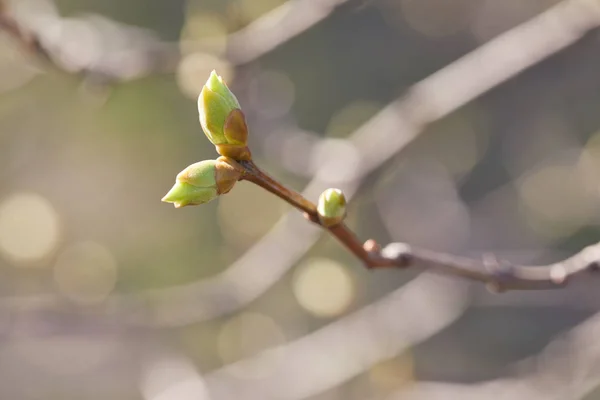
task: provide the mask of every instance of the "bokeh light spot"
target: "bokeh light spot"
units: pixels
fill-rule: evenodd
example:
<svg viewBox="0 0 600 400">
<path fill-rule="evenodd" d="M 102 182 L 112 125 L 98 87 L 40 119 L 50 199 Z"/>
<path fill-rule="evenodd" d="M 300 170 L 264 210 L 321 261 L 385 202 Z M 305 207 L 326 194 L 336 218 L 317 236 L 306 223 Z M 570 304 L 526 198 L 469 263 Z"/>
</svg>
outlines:
<svg viewBox="0 0 600 400">
<path fill-rule="evenodd" d="M 190 53 L 199 49 L 194 48 L 200 46 L 214 54 L 222 54 L 225 50 L 227 42 L 227 28 L 222 18 L 216 14 L 192 12 L 188 17 L 182 30 L 180 45 L 183 53 Z"/>
<path fill-rule="evenodd" d="M 21 193 L 10 196 L 0 204 L 0 251 L 16 262 L 25 262 L 38 260 L 48 255 L 55 247 L 59 238 L 59 219 L 58 215 L 50 203 L 40 195 L 27 193 Z"/>
<path fill-rule="evenodd" d="M 218 216 L 222 233 L 228 243 L 240 248 L 244 248 L 266 233 L 279 219 L 283 215 L 286 205 L 278 198 L 251 184 L 241 182 L 236 185 L 235 189 L 220 198 L 218 208 Z"/>
<path fill-rule="evenodd" d="M 269 70 L 261 72 L 249 85 L 249 96 L 256 111 L 265 117 L 272 118 L 280 117 L 289 112 L 293 104 L 295 97 L 295 88 L 294 84 L 286 74 L 278 71 Z"/>
<path fill-rule="evenodd" d="M 380 180 L 379 187 L 375 191 L 378 211 L 383 223 L 392 237 L 416 245 L 450 251 L 464 245 L 469 239 L 471 227 L 471 220 L 470 211 L 459 195 L 457 187 L 448 170 L 445 166 L 433 158 L 412 156 L 400 161 L 389 173 L 389 177 Z"/>
<path fill-rule="evenodd" d="M 230 63 L 212 54 L 197 52 L 188 55 L 184 57 L 179 64 L 177 70 L 177 82 L 180 88 L 185 95 L 192 99 L 197 99 L 212 70 L 216 70 L 219 75 L 223 77 L 226 82 L 230 82 L 234 76 L 234 70 Z"/>
<path fill-rule="evenodd" d="M 569 236 L 589 222 L 594 208 L 594 202 L 579 168 L 565 165 L 547 165 L 536 170 L 529 174 L 518 183 L 518 192 L 523 205 L 523 209 L 530 225 L 540 235 L 550 238 L 555 239 Z"/>
<path fill-rule="evenodd" d="M 421 158 L 429 157 L 441 163 L 452 176 L 456 180 L 460 179 L 474 168 L 484 155 L 489 141 L 489 131 L 479 128 L 475 117 L 461 114 L 448 117 L 436 123 L 429 132 L 418 140 L 412 143 L 413 148 L 416 154 L 421 154 Z"/>
<path fill-rule="evenodd" d="M 285 0 L 237 0 L 237 6 L 239 11 L 242 17 L 247 21 L 252 21 L 258 18 L 264 14 L 268 12 L 285 3 Z"/>
<path fill-rule="evenodd" d="M 95 242 L 82 242 L 70 246 L 62 252 L 59 256 L 54 269 L 54 278 L 60 292 L 72 301 L 83 304 L 95 304 L 105 300 L 115 286 L 117 275 L 117 267 L 115 259 L 107 248 Z"/>
<path fill-rule="evenodd" d="M 326 129 L 327 135 L 333 137 L 346 137 L 356 129 L 367 121 L 377 113 L 382 108 L 380 104 L 369 101 L 356 101 L 342 108 L 333 115 Z"/>
<path fill-rule="evenodd" d="M 319 317 L 332 317 L 340 314 L 346 310 L 351 303 L 355 295 L 355 287 L 354 282 L 350 275 L 344 266 L 332 260 L 319 258 L 317 259 L 312 259 L 297 268 L 293 281 L 293 292 L 299 304 L 310 313 Z"/>
<path fill-rule="evenodd" d="M 281 355 L 277 348 L 286 342 L 283 331 L 273 319 L 263 314 L 250 312 L 237 315 L 224 324 L 218 336 L 217 343 L 219 356 L 226 365 L 245 358 L 243 365 L 232 369 L 232 373 L 242 378 L 257 379 L 272 374 L 277 365 Z M 253 361 L 249 358 L 267 349 L 271 349 L 268 357 L 258 357 Z"/>
<path fill-rule="evenodd" d="M 402 354 L 402 355 L 391 360 L 387 360 L 377 364 L 370 369 L 368 374 L 369 380 L 375 390 L 388 391 L 398 390 L 410 383 L 414 381 L 414 360 L 412 355 L 409 351 Z"/>
</svg>

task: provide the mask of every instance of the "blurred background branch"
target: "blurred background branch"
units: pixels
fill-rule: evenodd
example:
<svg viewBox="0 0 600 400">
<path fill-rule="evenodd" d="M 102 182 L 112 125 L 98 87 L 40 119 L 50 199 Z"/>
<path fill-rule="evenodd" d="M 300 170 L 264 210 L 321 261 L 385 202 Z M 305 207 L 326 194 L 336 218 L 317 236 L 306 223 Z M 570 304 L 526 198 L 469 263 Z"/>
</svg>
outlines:
<svg viewBox="0 0 600 400">
<path fill-rule="evenodd" d="M 102 21 L 104 26 L 100 25 L 97 16 L 89 16 L 76 19 L 67 19 L 60 16 L 52 0 L 44 0 L 46 11 L 29 20 L 30 15 L 23 15 L 22 21 L 11 13 L 11 4 L 18 10 L 20 6 L 16 1 L 4 0 L 0 5 L 0 29 L 4 30 L 28 52 L 59 69 L 67 72 L 79 74 L 93 82 L 107 84 L 143 78 L 151 75 L 174 72 L 181 61 L 180 47 L 208 53 L 221 53 L 220 47 L 210 40 L 185 41 L 181 43 L 171 43 L 162 41 L 149 31 L 106 20 Z M 247 64 L 272 51 L 287 41 L 309 29 L 332 13 L 334 9 L 347 0 L 325 0 L 317 2 L 306 0 L 292 0 L 285 3 L 262 16 L 247 26 L 229 35 L 226 40 L 227 48 L 219 56 L 234 65 Z M 102 52 L 91 57 L 80 51 L 90 43 L 84 43 L 88 35 L 69 37 L 68 42 L 51 36 L 57 29 L 68 29 L 73 23 L 79 24 L 95 31 L 95 35 L 112 35 L 117 30 L 128 46 L 121 48 L 96 49 Z"/>
<path fill-rule="evenodd" d="M 0 387 L 3 396 L 28 400 L 42 397 L 178 399 L 221 398 L 357 399 L 387 397 L 413 382 L 456 382 L 445 389 L 417 392 L 422 398 L 481 388 L 467 383 L 497 379 L 514 362 L 537 353 L 557 332 L 569 329 L 597 312 L 600 300 L 595 282 L 579 279 L 563 291 L 490 295 L 478 286 L 408 270 L 367 272 L 296 214 L 243 185 L 207 208 L 175 214 L 157 202 L 178 169 L 215 153 L 200 134 L 193 98 L 212 67 L 226 74 L 248 115 L 255 155 L 273 174 L 313 199 L 326 187 L 339 187 L 351 198 L 348 223 L 361 236 L 478 258 L 484 248 L 517 264 L 550 263 L 597 241 L 598 173 L 597 27 L 600 23 L 598 2 L 578 0 L 532 2 L 458 1 L 274 1 L 257 13 L 260 1 L 178 2 L 115 2 L 37 1 L 12 1 L 3 25 L 27 49 L 46 51 L 61 73 L 42 76 L 17 58 L 0 59 L 3 97 L 0 103 L 0 149 L 4 165 L 0 192 L 0 262 L 2 269 Z M 81 91 L 70 75 L 113 85 L 110 97 L 101 101 Z M 579 398 L 597 383 L 588 380 L 575 392 Z M 170 30 L 156 28 L 161 21 L 175 29 L 178 41 Z M 167 11 L 184 9 L 180 22 Z M 71 17 L 79 8 L 97 13 Z M 539 362 L 552 369 L 554 355 Z M 0 56 L 13 53 L 0 43 Z M 575 344 L 584 353 L 588 342 Z"/>
<path fill-rule="evenodd" d="M 252 357 L 226 366 L 205 376 L 205 382 L 213 399 L 281 399 L 292 400 L 307 398 L 339 385 L 382 361 L 393 358 L 443 329 L 462 315 L 468 304 L 468 290 L 464 283 L 428 275 L 423 275 L 366 307 L 344 318 L 284 346 L 266 350 Z M 243 377 L 251 375 L 254 370 L 271 366 L 275 371 L 264 378 L 249 381 Z"/>
<path fill-rule="evenodd" d="M 472 384 L 455 384 L 436 382 L 418 382 L 412 387 L 390 396 L 387 400 L 420 400 L 444 398 L 458 398 L 469 400 L 493 398 L 500 399 L 550 399 L 573 400 L 583 398 L 595 389 L 600 382 L 600 353 L 596 338 L 600 325 L 600 315 L 596 314 L 564 334 L 553 340 L 540 354 L 520 362 L 511 368 L 510 376 Z"/>
<path fill-rule="evenodd" d="M 349 199 L 353 197 L 361 181 L 407 145 L 430 123 L 454 110 L 539 61 L 575 41 L 588 30 L 600 23 L 600 15 L 594 4 L 583 0 L 569 0 L 555 6 L 539 16 L 503 34 L 411 87 L 404 96 L 391 103 L 358 129 L 347 139 L 326 139 L 318 143 L 309 158 L 315 161 L 311 173 L 315 176 L 302 193 L 307 198 L 316 198 L 328 186 L 343 189 Z M 179 325 L 202 321 L 232 312 L 254 300 L 281 278 L 286 271 L 315 244 L 320 235 L 319 230 L 311 226 L 305 227 L 306 222 L 292 212 L 285 217 L 264 237 L 220 275 L 195 283 L 128 296 L 116 296 L 105 303 L 108 314 L 117 313 L 117 321 L 130 320 L 134 323 L 166 325 Z M 34 310 L 40 308 L 62 308 L 62 300 L 43 297 L 9 301 L 2 307 Z M 507 49 L 519 48 L 521 57 L 505 58 Z M 270 269 L 265 272 L 260 260 L 270 257 Z M 553 29 L 559 21 L 564 30 Z"/>
<path fill-rule="evenodd" d="M 50 57 L 37 37 L 33 33 L 24 31 L 19 25 L 9 14 L 5 2 L 0 2 L 0 29 L 4 31 L 12 37 L 16 41 L 20 43 L 25 50 L 47 61 Z"/>
<path fill-rule="evenodd" d="M 435 272 L 462 277 L 486 283 L 489 289 L 498 292 L 509 290 L 555 289 L 562 288 L 571 280 L 576 277 L 589 278 L 591 272 L 596 272 L 600 263 L 600 243 L 586 248 L 565 260 L 543 266 L 527 266 L 515 265 L 505 261 L 497 259 L 494 254 L 484 255 L 481 261 L 436 252 L 429 250 L 415 248 L 403 243 L 392 243 L 384 248 L 382 252 L 383 257 L 390 260 L 392 264 L 400 268 L 415 267 Z"/>
</svg>

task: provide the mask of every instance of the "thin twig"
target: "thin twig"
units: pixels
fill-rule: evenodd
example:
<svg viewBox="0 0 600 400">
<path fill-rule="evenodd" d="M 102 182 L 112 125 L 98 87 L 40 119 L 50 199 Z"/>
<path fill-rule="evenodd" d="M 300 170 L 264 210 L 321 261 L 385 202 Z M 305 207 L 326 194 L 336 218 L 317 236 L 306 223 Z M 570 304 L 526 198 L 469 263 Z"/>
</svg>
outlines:
<svg viewBox="0 0 600 400">
<path fill-rule="evenodd" d="M 542 266 L 525 266 L 497 260 L 494 256 L 488 256 L 478 260 L 441 253 L 415 247 L 402 243 L 394 243 L 387 246 L 381 251 L 382 256 L 391 261 L 393 265 L 403 268 L 408 267 L 416 267 L 430 270 L 441 273 L 456 275 L 488 284 L 489 289 L 499 292 L 509 290 L 555 289 L 564 287 L 569 280 L 578 275 L 597 270 L 600 265 L 600 242 L 599 242 L 560 262 Z"/>
<path fill-rule="evenodd" d="M 441 118 L 555 53 L 573 44 L 592 29 L 600 25 L 600 8 L 595 3 L 581 0 L 564 0 L 543 13 L 506 32 L 412 86 L 404 96 L 388 105 L 351 135 L 347 143 L 357 151 L 357 159 L 360 166 L 353 176 L 333 174 L 333 169 L 348 153 L 337 152 L 326 165 L 321 165 L 303 192 L 306 197 L 317 196 L 325 188 L 333 186 L 343 189 L 349 199 L 354 195 L 360 181 L 400 151 L 421 133 L 427 124 Z M 212 319 L 239 309 L 258 297 L 282 277 L 319 239 L 318 231 L 287 213 L 268 233 L 223 272 L 210 278 L 181 285 L 129 294 L 112 294 L 97 311 L 105 318 L 124 324 L 138 326 L 180 326 Z M 7 298 L 0 301 L 0 312 L 7 315 L 50 314 L 64 310 L 65 304 L 61 297 L 54 294 Z M 506 49 L 520 48 L 522 57 L 506 57 Z M 269 257 L 268 275 L 264 268 L 264 258 Z M 0 322 L 0 329 L 7 329 L 9 322 Z M 73 308 L 71 312 L 87 311 Z M 471 85 L 465 93 L 465 84 Z"/>
<path fill-rule="evenodd" d="M 318 222 L 318 217 L 316 207 L 316 205 L 308 200 L 299 193 L 284 186 L 259 168 L 252 160 L 248 161 L 238 161 L 240 165 L 244 168 L 245 173 L 242 179 L 253 183 L 259 186 L 284 200 L 293 206 L 306 214 L 311 221 Z"/>
<path fill-rule="evenodd" d="M 286 187 L 260 169 L 252 160 L 238 162 L 244 168 L 245 172 L 242 179 L 249 181 L 259 186 L 282 199 L 304 213 L 305 218 L 327 230 L 334 236 L 350 251 L 363 262 L 366 267 L 370 269 L 372 268 L 393 266 L 389 259 L 384 258 L 378 253 L 364 246 L 352 230 L 343 222 L 332 226 L 325 226 L 320 220 L 316 205 L 297 192 Z"/>
<path fill-rule="evenodd" d="M 586 248 L 579 253 L 563 261 L 545 266 L 523 266 L 497 260 L 496 256 L 488 256 L 481 260 L 477 260 L 413 247 L 403 243 L 392 243 L 382 250 L 374 240 L 368 240 L 363 246 L 355 234 L 346 224 L 342 223 L 332 226 L 324 226 L 320 221 L 316 205 L 305 198 L 301 194 L 289 189 L 264 172 L 251 161 L 240 161 L 246 172 L 243 179 L 250 181 L 276 195 L 304 213 L 307 219 L 319 225 L 331 233 L 369 269 L 391 267 L 405 268 L 413 266 L 432 270 L 436 272 L 455 275 L 484 283 L 492 290 L 496 292 L 511 290 L 554 289 L 564 287 L 568 279 L 575 275 L 600 268 L 600 243 Z"/>
</svg>

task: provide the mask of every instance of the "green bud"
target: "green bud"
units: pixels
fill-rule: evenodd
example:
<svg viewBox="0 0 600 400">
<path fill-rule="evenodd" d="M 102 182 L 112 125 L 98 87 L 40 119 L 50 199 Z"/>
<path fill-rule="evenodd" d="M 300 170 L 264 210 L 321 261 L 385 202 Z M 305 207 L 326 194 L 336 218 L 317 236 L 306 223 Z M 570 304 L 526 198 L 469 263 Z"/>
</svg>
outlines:
<svg viewBox="0 0 600 400">
<path fill-rule="evenodd" d="M 321 222 L 324 226 L 328 227 L 336 225 L 342 222 L 346 215 L 346 200 L 342 190 L 331 188 L 324 191 L 320 196 L 318 201 L 317 210 Z"/>
<path fill-rule="evenodd" d="M 207 137 L 216 147 L 219 154 L 237 159 L 250 159 L 250 154 L 247 148 L 247 141 L 248 131 L 244 115 L 240 108 L 238 100 L 223 81 L 221 77 L 217 75 L 215 71 L 212 71 L 198 98 L 198 107 L 201 126 Z"/>
<path fill-rule="evenodd" d="M 172 203 L 177 208 L 189 205 L 197 205 L 206 203 L 225 193 L 229 192 L 234 185 L 241 177 L 242 171 L 238 164 L 233 160 L 224 157 L 220 157 L 216 160 L 207 160 L 195 163 L 189 166 L 179 173 L 176 178 L 176 182 L 169 192 L 162 199 L 163 202 Z"/>
<path fill-rule="evenodd" d="M 188 205 L 197 205 L 209 202 L 218 196 L 216 188 L 200 188 L 186 183 L 176 182 L 169 192 L 162 198 L 162 202 L 173 203 L 176 209 Z"/>
</svg>

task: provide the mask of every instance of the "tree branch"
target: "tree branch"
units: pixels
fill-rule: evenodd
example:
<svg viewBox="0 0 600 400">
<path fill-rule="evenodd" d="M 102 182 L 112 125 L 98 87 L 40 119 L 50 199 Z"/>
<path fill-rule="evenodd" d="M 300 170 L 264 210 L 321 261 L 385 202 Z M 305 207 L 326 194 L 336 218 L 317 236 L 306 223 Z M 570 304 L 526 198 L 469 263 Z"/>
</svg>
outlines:
<svg viewBox="0 0 600 400">
<path fill-rule="evenodd" d="M 253 161 L 239 161 L 239 164 L 245 169 L 245 174 L 242 179 L 249 181 L 259 186 L 282 199 L 304 213 L 305 218 L 327 230 L 334 236 L 350 251 L 365 264 L 366 268 L 374 268 L 380 266 L 388 266 L 389 260 L 383 258 L 377 253 L 365 248 L 351 229 L 343 223 L 332 226 L 326 226 L 322 224 L 315 204 L 308 200 L 300 194 L 286 187 L 257 167 Z"/>
<path fill-rule="evenodd" d="M 9 6 L 11 2 L 7 0 L 0 0 L 0 31 L 5 32 L 24 52 L 43 64 L 45 68 L 63 73 L 88 79 L 96 83 L 113 84 L 143 78 L 149 75 L 156 75 L 174 71 L 181 58 L 177 44 L 162 42 L 149 30 L 130 25 L 122 24 L 110 19 L 93 14 L 77 19 L 80 24 L 99 37 L 105 37 L 110 34 L 121 37 L 120 41 L 114 40 L 106 41 L 112 45 L 105 48 L 95 43 L 87 43 L 85 37 L 79 37 L 77 31 L 71 32 L 71 40 L 67 41 L 48 35 L 48 24 L 62 28 L 68 33 L 70 23 L 55 12 L 45 12 L 40 20 L 29 21 Z M 82 57 L 78 49 L 95 45 L 94 51 L 99 52 L 98 57 Z M 98 20 L 103 22 L 100 28 Z"/>
<path fill-rule="evenodd" d="M 225 57 L 231 62 L 237 65 L 248 63 L 274 50 L 283 44 L 304 32 L 326 18 L 338 7 L 348 0 L 291 0 L 276 8 L 257 19 L 246 27 L 229 35 Z"/>
<path fill-rule="evenodd" d="M 537 400 L 559 399 L 564 400 L 576 400 L 586 398 L 600 383 L 600 347 L 597 340 L 600 327 L 600 314 L 597 313 L 575 327 L 551 341 L 541 353 L 517 363 L 512 369 L 516 370 L 516 374 L 488 381 L 466 384 L 443 382 L 431 382 L 421 381 L 401 390 L 385 399 L 390 400 L 425 400 L 442 399 L 483 400 L 487 399 L 502 400 L 514 400 L 518 399 Z"/>
<path fill-rule="evenodd" d="M 286 187 L 263 171 L 251 160 L 249 161 L 238 161 L 240 165 L 244 168 L 245 173 L 242 179 L 253 183 L 273 194 L 279 197 L 293 206 L 306 214 L 308 219 L 314 222 L 318 222 L 318 216 L 315 204 L 308 200 L 299 193 Z"/>
<path fill-rule="evenodd" d="M 470 295 L 467 283 L 437 276 L 422 275 L 378 300 L 311 333 L 278 347 L 268 348 L 252 356 L 225 366 L 205 375 L 205 382 L 213 400 L 242 398 L 246 400 L 296 400 L 305 399 L 342 384 L 378 363 L 392 358 L 443 330 L 462 316 L 469 306 Z M 258 367 L 266 365 L 272 367 L 272 371 L 259 379 L 246 378 Z"/>
<path fill-rule="evenodd" d="M 48 46 L 44 41 L 45 37 L 36 31 L 25 26 L 11 14 L 5 0 L 0 0 L 0 30 L 6 32 L 28 53 L 45 62 L 47 66 L 72 74 L 90 77 L 105 83 L 114 83 L 142 78 L 149 75 L 174 72 L 183 55 L 180 51 L 180 42 L 164 42 L 152 37 L 150 45 L 145 48 L 134 48 L 123 51 L 108 51 L 103 55 L 101 64 L 85 65 L 75 71 L 60 60 L 53 57 L 57 49 Z M 227 45 L 224 54 L 219 55 L 234 65 L 247 64 L 272 51 L 309 29 L 326 18 L 338 7 L 348 0 L 321 0 L 317 2 L 309 0 L 290 0 L 251 22 L 248 26 L 230 34 L 226 38 Z M 187 47 L 193 47 L 196 52 L 215 53 L 215 47 L 209 39 L 190 42 L 182 42 Z M 123 65 L 124 60 L 131 58 L 143 58 L 145 65 L 141 68 L 138 64 L 133 74 L 128 67 Z M 120 27 L 142 31 L 141 29 L 119 24 Z M 60 16 L 56 15 L 57 23 L 60 23 Z"/>
<path fill-rule="evenodd" d="M 600 242 L 599 242 L 560 262 L 542 266 L 528 266 L 518 265 L 496 259 L 493 255 L 486 256 L 479 260 L 456 256 L 415 247 L 402 243 L 393 243 L 385 247 L 381 252 L 382 256 L 390 261 L 390 265 L 402 268 L 411 267 L 421 268 L 445 274 L 455 275 L 488 284 L 491 290 L 499 292 L 509 290 L 555 289 L 564 287 L 568 280 L 578 276 L 597 271 L 600 265 Z"/>
<path fill-rule="evenodd" d="M 600 25 L 599 7 L 594 3 L 581 0 L 564 0 L 540 15 L 506 32 L 412 86 L 404 96 L 390 103 L 375 116 L 357 129 L 332 156 L 314 168 L 316 172 L 303 192 L 303 197 L 314 198 L 327 187 L 335 186 L 343 190 L 349 199 L 353 196 L 361 180 L 400 151 L 422 132 L 427 124 L 445 116 L 472 100 L 578 40 L 590 30 Z M 258 297 L 284 275 L 320 238 L 318 231 L 289 212 L 261 239 L 222 273 L 207 279 L 182 285 L 130 294 L 113 294 L 97 311 L 99 316 L 120 324 L 152 326 L 179 326 L 212 319 L 237 310 Z M 60 296 L 54 294 L 3 299 L 0 303 L 0 311 L 8 314 L 48 313 L 64 310 L 65 302 Z M 506 57 L 508 49 L 521 48 L 520 57 Z M 264 258 L 269 257 L 270 268 L 265 272 Z M 71 312 L 85 312 L 85 309 L 71 308 Z M 356 168 L 339 169 L 339 165 Z M 8 323 L 0 321 L 0 329 Z"/>
<path fill-rule="evenodd" d="M 45 62 L 49 62 L 51 59 L 49 54 L 40 41 L 37 35 L 25 29 L 13 18 L 7 13 L 4 1 L 0 0 L 0 30 L 5 32 L 21 45 L 22 48 L 28 53 L 34 55 Z"/>
<path fill-rule="evenodd" d="M 300 194 L 286 187 L 262 171 L 251 161 L 239 161 L 246 173 L 243 178 L 261 187 L 284 200 L 302 212 L 308 220 L 320 226 L 334 236 L 369 269 L 378 268 L 395 267 L 399 268 L 418 267 L 436 272 L 458 276 L 485 283 L 490 290 L 497 292 L 513 290 L 552 289 L 564 287 L 568 279 L 587 272 L 598 270 L 600 266 L 600 242 L 586 248 L 571 257 L 560 262 L 544 266 L 522 266 L 499 260 L 493 255 L 488 255 L 479 260 L 442 253 L 416 247 L 403 243 L 391 243 L 383 249 L 371 238 L 362 246 L 356 235 L 346 224 L 342 223 L 332 226 L 326 226 L 321 223 L 316 205 L 305 198 Z"/>
</svg>

